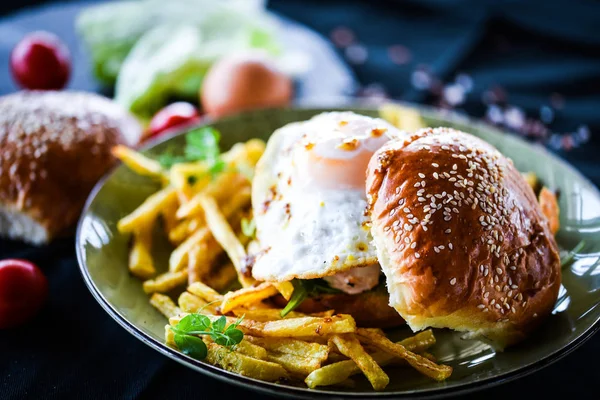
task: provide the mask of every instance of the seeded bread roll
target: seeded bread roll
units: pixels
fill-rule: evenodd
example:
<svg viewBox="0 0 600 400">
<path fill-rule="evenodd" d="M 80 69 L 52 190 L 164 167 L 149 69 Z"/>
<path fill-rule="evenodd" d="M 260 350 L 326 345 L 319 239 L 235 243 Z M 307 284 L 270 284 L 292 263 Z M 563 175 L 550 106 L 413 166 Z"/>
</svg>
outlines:
<svg viewBox="0 0 600 400">
<path fill-rule="evenodd" d="M 391 141 L 374 154 L 369 164 L 366 187 L 372 221 L 372 233 L 378 249 L 379 260 L 386 275 L 391 304 L 415 331 L 428 327 L 451 328 L 488 341 L 500 349 L 522 340 L 551 310 L 557 298 L 561 279 L 559 254 L 555 241 L 533 192 L 511 161 L 485 142 L 471 135 L 450 128 L 423 129 L 408 139 Z"/>
<path fill-rule="evenodd" d="M 116 161 L 111 154 L 111 148 L 117 144 L 135 145 L 139 139 L 142 130 L 137 121 L 108 99 L 97 95 L 85 93 L 46 91 L 24 91 L 0 98 L 0 236 L 23 240 L 35 244 L 45 243 L 72 225 L 78 217 L 88 194 L 98 180 Z"/>
</svg>

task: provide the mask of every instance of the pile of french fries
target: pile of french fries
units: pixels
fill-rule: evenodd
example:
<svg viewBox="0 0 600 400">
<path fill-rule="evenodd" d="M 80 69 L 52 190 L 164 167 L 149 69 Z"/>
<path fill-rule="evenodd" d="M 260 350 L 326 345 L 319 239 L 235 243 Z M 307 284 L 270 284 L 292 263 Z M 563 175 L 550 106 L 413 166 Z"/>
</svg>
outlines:
<svg viewBox="0 0 600 400">
<path fill-rule="evenodd" d="M 250 202 L 252 172 L 266 146 L 263 141 L 253 139 L 236 145 L 222 156 L 227 166 L 218 176 L 210 176 L 205 162 L 177 163 L 167 170 L 156 161 L 126 147 L 118 146 L 112 152 L 134 172 L 161 181 L 162 189 L 149 197 L 136 209 L 118 222 L 118 231 L 133 236 L 129 257 L 129 271 L 143 281 L 143 288 L 150 296 L 150 303 L 170 320 L 165 330 L 166 343 L 176 348 L 171 326 L 175 326 L 186 314 L 201 312 L 213 320 L 224 314 L 229 324 L 244 316 L 238 328 L 245 334 L 243 340 L 232 349 L 220 345 L 203 336 L 209 351 L 205 361 L 236 373 L 266 381 L 303 380 L 309 388 L 334 385 L 351 386 L 353 375 L 364 374 L 375 390 L 382 390 L 389 384 L 389 377 L 381 368 L 390 365 L 409 365 L 430 378 L 440 381 L 450 377 L 453 368 L 435 363 L 434 357 L 426 352 L 436 341 L 431 329 L 398 342 L 391 342 L 380 329 L 358 328 L 351 315 L 337 314 L 332 310 L 310 315 L 292 311 L 284 319 L 280 315 L 281 310 L 269 303 L 269 298 L 279 294 L 289 301 L 293 291 L 292 283 L 257 282 L 245 272 L 244 263 L 248 250 L 257 244 L 242 232 L 241 220 L 252 218 Z M 175 248 L 170 254 L 167 271 L 158 273 L 159 268 L 152 254 L 152 232 L 161 220 L 166 235 Z M 242 287 L 237 290 L 226 291 L 232 287 Z"/>
</svg>

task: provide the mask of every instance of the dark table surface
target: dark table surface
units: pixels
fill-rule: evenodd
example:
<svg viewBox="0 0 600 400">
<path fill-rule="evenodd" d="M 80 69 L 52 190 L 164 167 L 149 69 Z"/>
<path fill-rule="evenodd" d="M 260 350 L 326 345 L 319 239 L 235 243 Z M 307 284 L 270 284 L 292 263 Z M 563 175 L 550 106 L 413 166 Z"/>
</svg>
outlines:
<svg viewBox="0 0 600 400">
<path fill-rule="evenodd" d="M 596 184 L 600 185 L 600 3 L 593 1 L 521 1 L 449 0 L 369 1 L 273 0 L 268 3 L 272 10 L 311 27 L 334 42 L 340 54 L 353 69 L 361 86 L 357 95 L 379 99 L 388 97 L 452 108 L 508 127 L 515 133 L 543 143 L 573 164 Z M 126 398 L 201 398 L 211 396 L 258 398 L 262 395 L 207 378 L 160 355 L 127 333 L 100 308 L 83 284 L 75 259 L 73 238 L 66 238 L 42 248 L 33 248 L 14 242 L 0 241 L 0 259 L 11 257 L 27 258 L 42 266 L 50 282 L 50 298 L 44 309 L 33 321 L 18 329 L 0 332 L 0 398 L 12 399 L 71 398 L 101 399 Z M 596 398 L 600 374 L 596 364 L 600 353 L 600 336 L 596 335 L 567 357 L 529 376 L 464 397 L 471 398 L 547 397 Z M 0 11 L 3 15 L 39 1 L 21 0 L 18 4 L 3 2 Z"/>
</svg>

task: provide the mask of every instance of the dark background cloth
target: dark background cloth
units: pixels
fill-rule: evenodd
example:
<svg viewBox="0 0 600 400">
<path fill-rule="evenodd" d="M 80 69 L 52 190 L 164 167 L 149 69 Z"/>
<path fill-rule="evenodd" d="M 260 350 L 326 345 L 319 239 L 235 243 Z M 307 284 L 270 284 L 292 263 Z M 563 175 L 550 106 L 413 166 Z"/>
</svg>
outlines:
<svg viewBox="0 0 600 400">
<path fill-rule="evenodd" d="M 271 0 L 268 5 L 272 10 L 300 22 L 333 39 L 340 54 L 347 59 L 362 86 L 358 95 L 378 98 L 389 97 L 446 107 L 454 106 L 460 111 L 509 125 L 513 130 L 545 144 L 573 164 L 596 184 L 600 184 L 599 142 L 600 138 L 600 3 L 596 1 L 374 0 L 355 1 L 319 0 Z M 42 312 L 28 324 L 17 329 L 0 332 L 0 399 L 84 398 L 89 399 L 143 399 L 231 397 L 260 398 L 264 396 L 204 376 L 179 365 L 146 346 L 125 331 L 100 308 L 83 283 L 75 260 L 73 238 L 67 238 L 38 249 L 12 242 L 0 241 L 0 259 L 11 257 L 28 258 L 42 267 L 50 282 L 50 298 Z M 599 374 L 596 361 L 600 354 L 600 336 L 596 335 L 572 354 L 535 374 L 475 394 L 466 398 L 555 397 L 590 398 L 597 396 Z M 0 12 L 5 14 L 40 1 L 21 0 L 17 2 L 1 2 Z M 458 99 L 454 96 L 457 82 L 460 90 Z"/>
</svg>

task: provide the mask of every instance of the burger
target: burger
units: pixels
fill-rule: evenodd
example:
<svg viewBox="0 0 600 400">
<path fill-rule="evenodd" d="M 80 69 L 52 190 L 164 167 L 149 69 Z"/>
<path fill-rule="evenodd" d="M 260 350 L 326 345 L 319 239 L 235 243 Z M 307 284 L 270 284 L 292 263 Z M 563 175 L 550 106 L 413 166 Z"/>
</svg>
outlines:
<svg viewBox="0 0 600 400">
<path fill-rule="evenodd" d="M 482 339 L 500 349 L 519 342 L 549 314 L 557 298 L 561 279 L 558 249 L 548 222 L 531 188 L 510 160 L 489 144 L 470 134 L 447 128 L 425 129 L 412 133 L 403 132 L 383 120 L 344 112 L 323 113 L 307 121 L 289 124 L 275 132 L 257 166 L 253 182 L 252 199 L 257 238 L 251 274 L 259 281 L 279 282 L 292 281 L 295 291 L 289 300 L 275 299 L 286 313 L 292 310 L 312 313 L 329 309 L 352 315 L 361 326 L 391 327 L 406 322 L 414 332 L 428 327 L 448 328 L 464 332 L 467 337 Z"/>
<path fill-rule="evenodd" d="M 466 336 L 485 340 L 499 349 L 520 342 L 550 313 L 557 298 L 561 280 L 561 273 L 558 249 L 548 222 L 532 190 L 510 160 L 489 144 L 476 137 L 453 129 L 439 128 L 422 130 L 409 137 L 387 142 L 370 159 L 366 184 L 372 235 L 377 249 L 377 258 L 386 276 L 391 304 L 415 332 L 427 327 L 448 328 L 464 332 Z"/>
</svg>

